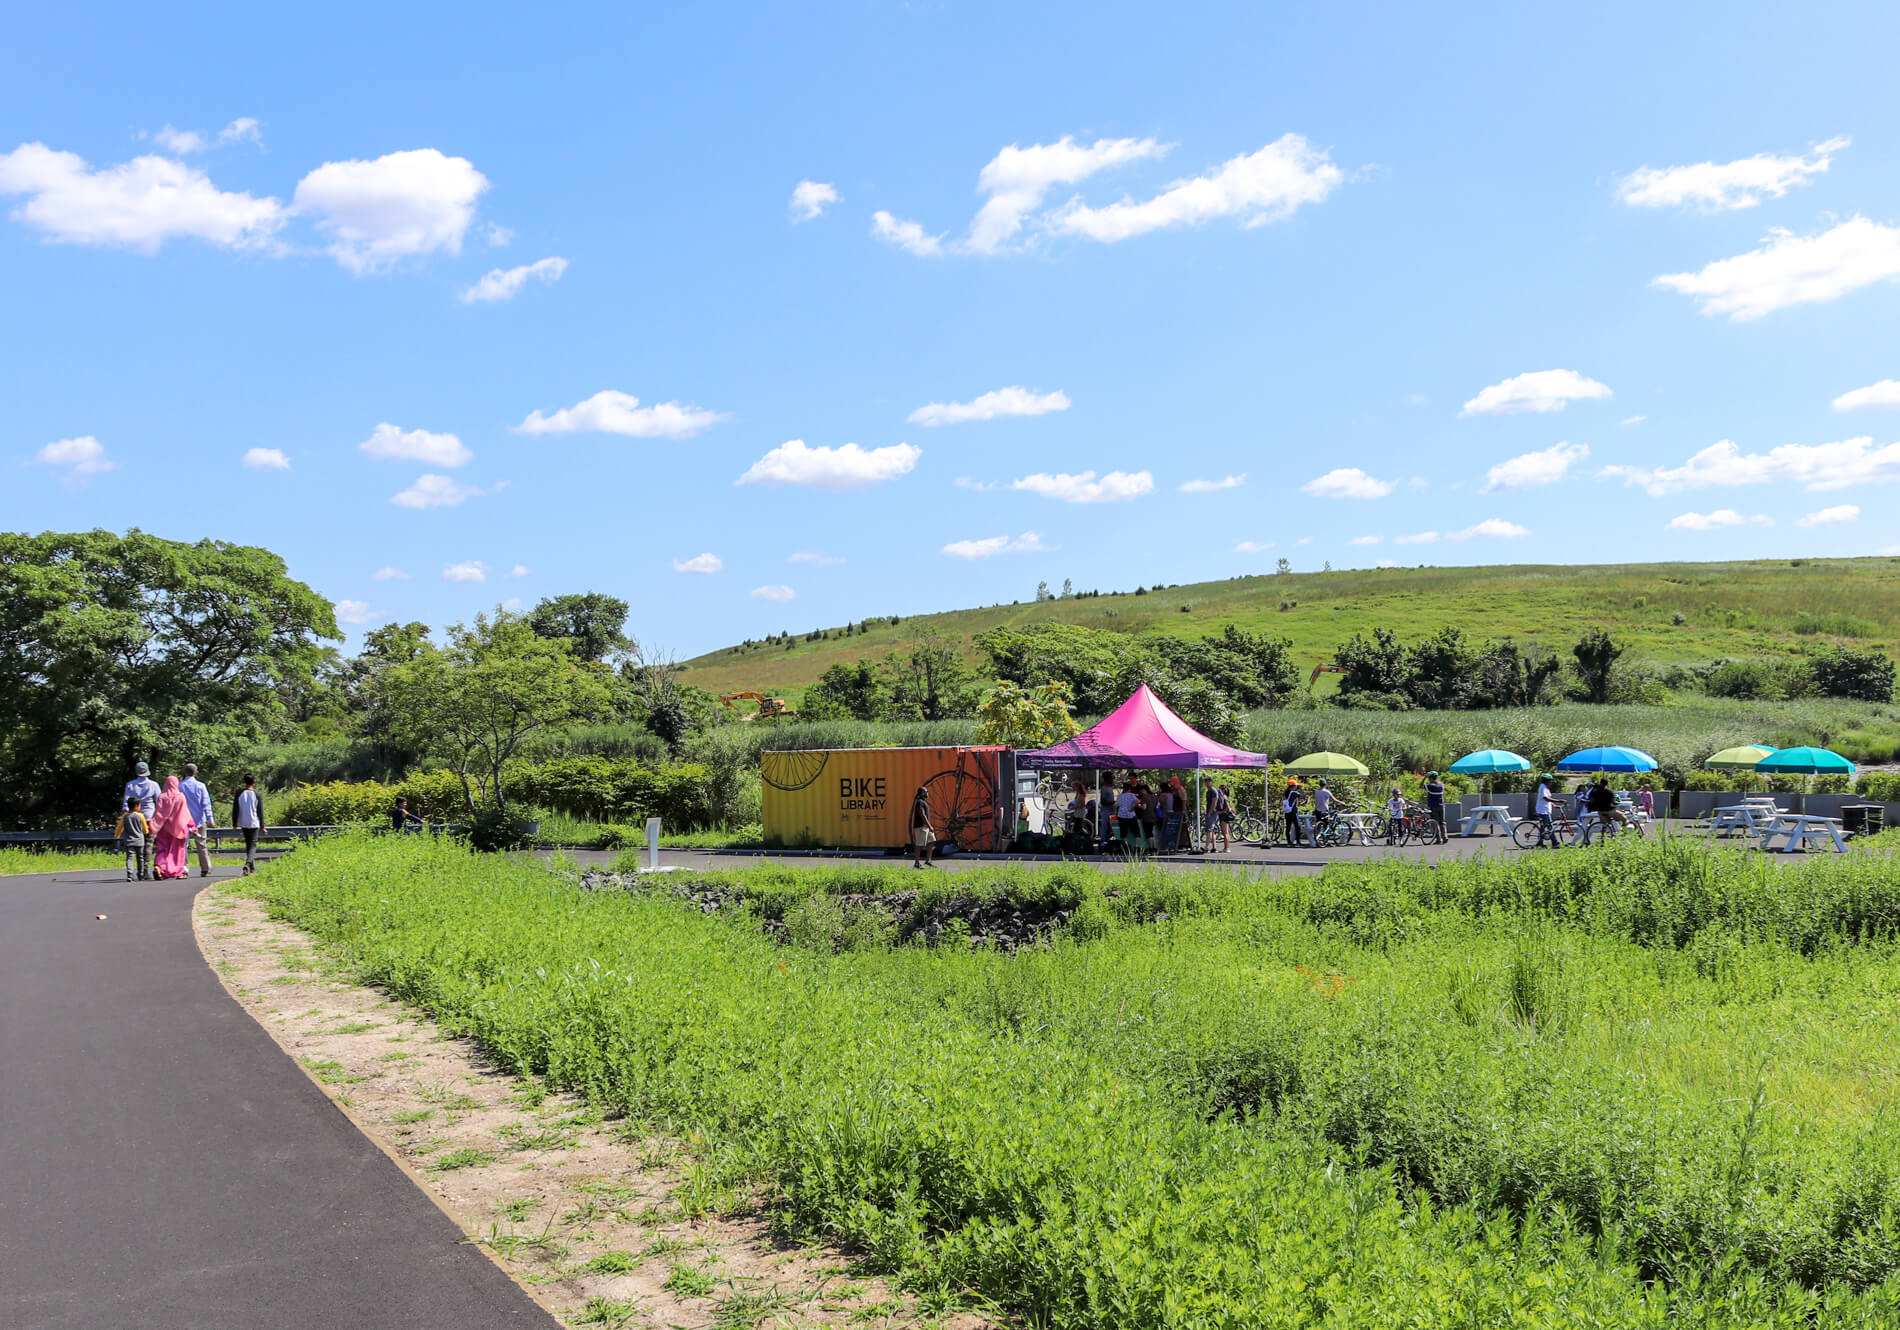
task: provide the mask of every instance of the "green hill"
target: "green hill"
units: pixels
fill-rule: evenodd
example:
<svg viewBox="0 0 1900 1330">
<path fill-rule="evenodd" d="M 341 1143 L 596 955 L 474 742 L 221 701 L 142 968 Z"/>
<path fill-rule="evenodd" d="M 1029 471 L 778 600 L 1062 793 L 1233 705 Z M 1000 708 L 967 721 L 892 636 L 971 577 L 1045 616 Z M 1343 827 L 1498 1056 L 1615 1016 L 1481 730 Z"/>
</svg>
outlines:
<svg viewBox="0 0 1900 1330">
<path fill-rule="evenodd" d="M 1819 639 L 1844 639 L 1890 651 L 1900 640 L 1900 558 L 1879 558 L 1614 565 L 1517 565 L 1459 568 L 1429 567 L 1264 575 L 1124 592 L 871 620 L 861 632 L 837 625 L 794 631 L 791 641 L 729 646 L 687 661 L 684 681 L 714 691 L 748 689 L 791 694 L 817 680 L 827 667 L 902 649 L 927 629 L 959 639 L 975 662 L 974 636 L 997 626 L 1058 622 L 1126 632 L 1195 637 L 1217 634 L 1229 624 L 1290 639 L 1302 670 L 1330 660 L 1336 644 L 1355 634 L 1386 626 L 1408 640 L 1452 623 L 1473 639 L 1506 637 L 1564 647 L 1592 628 L 1605 628 L 1631 646 L 1630 656 L 1664 665 L 1771 654 Z"/>
</svg>

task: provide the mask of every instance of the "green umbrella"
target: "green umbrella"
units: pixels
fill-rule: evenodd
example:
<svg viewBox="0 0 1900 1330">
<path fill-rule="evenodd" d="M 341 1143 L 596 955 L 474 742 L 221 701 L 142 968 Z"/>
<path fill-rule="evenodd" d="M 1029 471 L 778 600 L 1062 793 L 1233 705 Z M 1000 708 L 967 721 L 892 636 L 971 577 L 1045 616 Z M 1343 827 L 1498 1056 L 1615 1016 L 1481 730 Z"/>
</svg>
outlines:
<svg viewBox="0 0 1900 1330">
<path fill-rule="evenodd" d="M 1283 770 L 1289 774 L 1325 776 L 1369 776 L 1369 768 L 1355 759 L 1343 754 L 1323 751 L 1306 755 L 1284 765 Z"/>
<path fill-rule="evenodd" d="M 1749 744 L 1722 750 L 1711 755 L 1704 763 L 1705 769 L 1723 771 L 1754 771 L 1761 761 L 1771 755 L 1775 750 L 1767 746 L 1758 744 Z"/>
</svg>

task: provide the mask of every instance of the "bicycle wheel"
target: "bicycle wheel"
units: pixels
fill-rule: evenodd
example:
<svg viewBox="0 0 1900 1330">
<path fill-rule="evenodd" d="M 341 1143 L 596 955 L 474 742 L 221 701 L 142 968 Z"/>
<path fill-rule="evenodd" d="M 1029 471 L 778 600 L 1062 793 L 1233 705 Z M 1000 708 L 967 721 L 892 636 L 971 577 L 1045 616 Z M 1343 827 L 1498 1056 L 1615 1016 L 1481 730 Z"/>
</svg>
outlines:
<svg viewBox="0 0 1900 1330">
<path fill-rule="evenodd" d="M 1249 815 L 1241 817 L 1235 824 L 1235 833 L 1238 839 L 1251 844 L 1262 844 L 1271 843 L 1275 838 L 1275 826 L 1257 817 Z"/>
<path fill-rule="evenodd" d="M 1526 819 L 1516 823 L 1512 830 L 1512 839 L 1519 849 L 1537 848 L 1541 843 L 1541 826 L 1536 820 Z"/>
</svg>

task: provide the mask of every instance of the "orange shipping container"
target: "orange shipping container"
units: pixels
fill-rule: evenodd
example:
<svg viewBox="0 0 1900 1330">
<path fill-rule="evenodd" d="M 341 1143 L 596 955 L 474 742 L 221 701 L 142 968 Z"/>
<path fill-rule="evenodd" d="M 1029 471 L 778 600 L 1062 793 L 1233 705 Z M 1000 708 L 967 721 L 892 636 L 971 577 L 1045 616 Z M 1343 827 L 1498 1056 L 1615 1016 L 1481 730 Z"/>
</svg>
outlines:
<svg viewBox="0 0 1900 1330">
<path fill-rule="evenodd" d="M 791 846 L 835 848 L 901 848 L 910 844 L 909 816 L 918 786 L 928 789 L 936 839 L 970 852 L 999 849 L 1014 820 L 1006 817 L 1002 801 L 1014 798 L 1013 752 L 997 745 L 960 747 L 824 750 L 762 753 L 762 825 L 766 841 Z"/>
</svg>

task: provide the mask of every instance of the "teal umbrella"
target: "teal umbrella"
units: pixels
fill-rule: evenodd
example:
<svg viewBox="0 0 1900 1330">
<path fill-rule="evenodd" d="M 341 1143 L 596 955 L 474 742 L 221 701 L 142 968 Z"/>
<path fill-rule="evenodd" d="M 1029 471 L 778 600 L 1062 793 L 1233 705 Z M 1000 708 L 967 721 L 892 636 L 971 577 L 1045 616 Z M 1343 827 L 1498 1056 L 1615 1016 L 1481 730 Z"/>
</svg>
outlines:
<svg viewBox="0 0 1900 1330">
<path fill-rule="evenodd" d="M 1488 749 L 1472 753 L 1454 762 L 1449 769 L 1454 774 L 1467 775 L 1530 771 L 1533 765 L 1526 759 L 1506 750 Z"/>
<path fill-rule="evenodd" d="M 1776 775 L 1855 774 L 1856 764 L 1829 749 L 1805 746 L 1779 750 L 1760 761 L 1754 769 L 1758 774 Z"/>
</svg>

